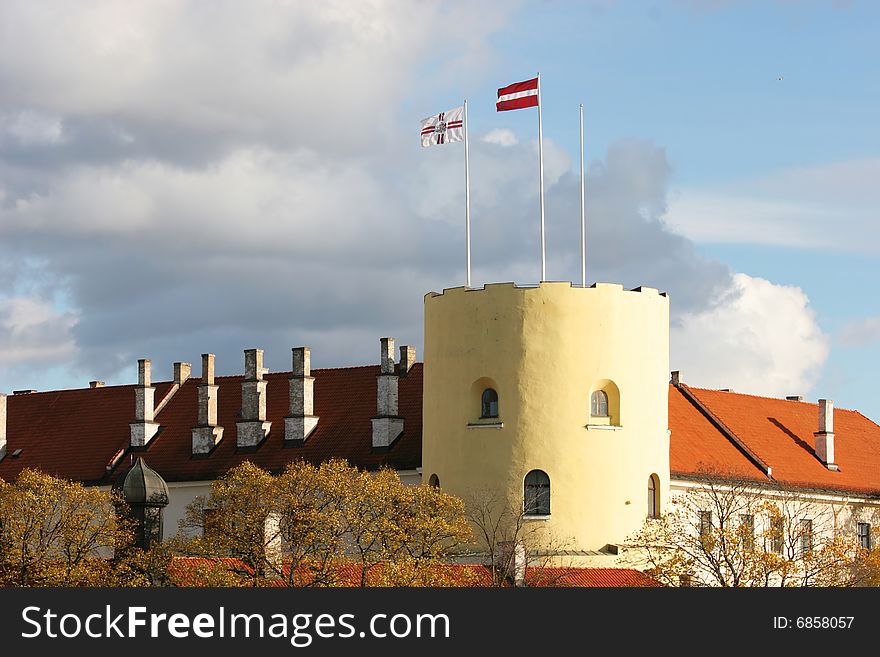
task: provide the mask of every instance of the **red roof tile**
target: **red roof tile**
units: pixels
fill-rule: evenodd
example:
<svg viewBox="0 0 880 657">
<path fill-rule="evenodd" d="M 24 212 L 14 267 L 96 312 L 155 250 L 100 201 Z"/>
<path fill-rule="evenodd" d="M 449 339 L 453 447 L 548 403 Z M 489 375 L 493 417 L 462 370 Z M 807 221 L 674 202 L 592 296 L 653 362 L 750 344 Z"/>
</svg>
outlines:
<svg viewBox="0 0 880 657">
<path fill-rule="evenodd" d="M 603 588 L 660 587 L 660 583 L 641 572 L 633 569 L 560 567 L 550 568 L 529 567 L 526 574 L 526 585 L 532 587 L 599 587 Z M 204 586 L 205 575 L 214 569 L 220 569 L 241 577 L 241 586 L 249 586 L 253 570 L 238 559 L 227 558 L 175 557 L 169 565 L 169 577 L 175 586 Z M 489 587 L 492 579 L 487 567 L 475 564 L 443 564 L 434 567 L 443 570 L 444 580 L 451 586 Z M 361 567 L 354 563 L 337 565 L 337 587 L 357 587 L 360 583 Z M 260 582 L 260 586 L 284 586 L 281 580 L 266 579 Z M 285 572 L 289 572 L 289 567 L 285 565 Z"/>
<path fill-rule="evenodd" d="M 208 457 L 191 455 L 191 429 L 197 423 L 197 379 L 189 379 L 170 399 L 156 418 L 162 428 L 141 455 L 168 481 L 212 480 L 246 459 L 275 473 L 296 458 L 318 463 L 332 457 L 343 458 L 359 468 L 375 469 L 385 465 L 398 469 L 415 469 L 421 462 L 423 363 L 415 363 L 408 376 L 399 379 L 399 414 L 405 418 L 404 433 L 387 451 L 373 450 L 371 418 L 376 414 L 376 379 L 380 366 L 312 370 L 315 378 L 315 414 L 321 418 L 313 434 L 300 446 L 284 445 L 284 419 L 288 411 L 288 373 L 267 374 L 267 419 L 273 423 L 269 436 L 254 452 L 236 448 L 236 429 L 241 399 L 241 376 L 218 377 L 218 422 L 224 429 L 223 440 Z M 669 386 L 670 468 L 673 476 L 694 476 L 708 470 L 763 482 L 769 480 L 759 463 L 771 466 L 774 480 L 799 487 L 880 495 L 880 427 L 856 411 L 836 409 L 834 414 L 837 472 L 829 471 L 815 456 L 813 433 L 819 424 L 817 404 L 690 388 L 693 402 L 678 388 Z M 54 475 L 89 483 L 107 483 L 129 464 L 130 457 L 122 458 L 109 475 L 106 468 L 118 455 L 124 455 L 129 442 L 129 423 L 134 420 L 135 385 L 11 395 L 7 401 L 7 455 L 0 463 L 0 477 L 11 480 L 25 467 L 37 468 Z M 171 382 L 156 383 L 156 405 L 173 390 Z"/>
<path fill-rule="evenodd" d="M 377 469 L 384 465 L 399 469 L 412 469 L 421 465 L 422 363 L 416 363 L 405 377 L 399 378 L 399 414 L 405 418 L 404 432 L 387 451 L 373 451 L 371 418 L 376 415 L 376 379 L 380 366 L 313 370 L 315 393 L 315 413 L 320 419 L 314 433 L 301 446 L 284 445 L 284 419 L 289 410 L 288 373 L 267 373 L 267 418 L 272 424 L 269 436 L 254 452 L 236 448 L 236 424 L 241 404 L 241 376 L 218 377 L 218 424 L 224 427 L 223 439 L 208 457 L 191 455 L 191 430 L 197 423 L 197 378 L 186 381 L 155 418 L 162 429 L 139 454 L 168 481 L 211 480 L 247 459 L 272 472 L 278 472 L 289 462 L 301 458 L 316 463 L 336 456 L 364 469 Z M 38 468 L 52 475 L 92 483 L 107 482 L 120 473 L 136 454 L 123 458 L 109 475 L 105 467 L 130 441 L 129 423 L 134 420 L 135 386 L 117 386 L 8 396 L 8 455 L 0 463 L 0 478 L 12 479 L 25 467 Z M 156 406 L 172 388 L 172 383 L 156 383 Z M 11 457 L 16 448 L 23 448 L 20 457 Z"/>
<path fill-rule="evenodd" d="M 711 390 L 689 388 L 692 392 L 711 412 L 725 423 L 745 445 L 771 467 L 773 479 L 785 484 L 805 488 L 852 491 L 872 495 L 880 494 L 880 427 L 857 411 L 834 409 L 835 458 L 840 471 L 831 471 L 816 457 L 814 432 L 818 430 L 818 404 Z M 673 440 L 672 454 L 679 467 L 693 462 L 682 457 L 686 451 L 694 448 L 693 439 Z M 741 460 L 717 458 L 715 465 L 740 464 Z"/>
</svg>

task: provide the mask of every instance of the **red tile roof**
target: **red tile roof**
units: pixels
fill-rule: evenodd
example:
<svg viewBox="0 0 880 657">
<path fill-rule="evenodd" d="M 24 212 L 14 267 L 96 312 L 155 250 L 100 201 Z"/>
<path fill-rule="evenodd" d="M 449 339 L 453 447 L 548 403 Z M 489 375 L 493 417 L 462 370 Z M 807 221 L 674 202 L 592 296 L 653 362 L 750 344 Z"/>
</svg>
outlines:
<svg viewBox="0 0 880 657">
<path fill-rule="evenodd" d="M 835 458 L 839 471 L 831 471 L 816 457 L 814 432 L 818 430 L 818 404 L 711 390 L 688 388 L 701 403 L 718 418 L 753 452 L 772 468 L 772 478 L 783 484 L 804 488 L 847 491 L 880 496 L 880 427 L 857 411 L 834 408 Z M 693 474 L 701 463 L 719 471 L 731 470 L 751 478 L 763 478 L 744 456 L 737 456 L 718 439 L 719 433 L 706 430 L 704 425 L 679 426 L 672 419 L 673 399 L 680 400 L 681 392 L 670 388 L 671 469 L 676 472 Z M 699 431 L 693 432 L 694 426 L 700 426 Z"/>
<path fill-rule="evenodd" d="M 92 483 L 107 483 L 127 467 L 131 458 L 140 455 L 168 481 L 211 480 L 246 460 L 275 473 L 292 460 L 303 459 L 317 463 L 332 457 L 345 459 L 359 468 L 376 469 L 384 465 L 399 469 L 418 468 L 421 459 L 422 363 L 416 363 L 405 377 L 399 378 L 399 414 L 405 418 L 404 432 L 386 452 L 372 449 L 372 417 L 376 415 L 376 380 L 380 366 L 313 370 L 316 414 L 320 419 L 314 433 L 300 446 L 284 445 L 284 419 L 289 410 L 288 373 L 267 373 L 267 418 L 272 424 L 269 436 L 254 452 L 236 448 L 236 424 L 241 404 L 241 376 L 218 377 L 218 424 L 224 427 L 223 439 L 208 457 L 192 456 L 191 430 L 197 423 L 199 378 L 186 381 L 156 416 L 161 429 L 144 450 L 125 456 L 109 474 L 105 468 L 130 441 L 129 423 L 134 420 L 135 386 L 105 387 L 8 396 L 8 455 L 0 463 L 0 478 L 12 479 L 25 467 L 38 468 L 52 475 Z M 157 383 L 155 396 L 157 406 L 172 387 L 172 383 Z M 23 449 L 19 457 L 11 456 L 18 447 Z"/>
<path fill-rule="evenodd" d="M 315 378 L 315 414 L 321 417 L 315 431 L 302 446 L 284 445 L 284 418 L 288 411 L 288 373 L 267 373 L 267 419 L 273 423 L 268 439 L 253 452 L 236 448 L 236 428 L 241 399 L 241 376 L 218 377 L 218 422 L 224 429 L 223 440 L 208 457 L 191 455 L 191 428 L 197 423 L 197 379 L 187 380 L 155 417 L 162 428 L 141 455 L 168 481 L 212 480 L 246 459 L 275 473 L 295 458 L 318 462 L 333 457 L 343 458 L 359 468 L 375 469 L 385 465 L 399 469 L 414 469 L 421 464 L 423 363 L 416 363 L 406 377 L 399 378 L 399 414 L 405 418 L 404 433 L 387 451 L 373 450 L 371 418 L 376 414 L 376 379 L 380 366 L 312 370 Z M 817 404 L 694 388 L 669 387 L 670 469 L 673 476 L 696 476 L 707 470 L 767 483 L 766 466 L 770 466 L 773 480 L 798 487 L 880 495 L 880 427 L 856 411 L 834 409 L 837 472 L 828 470 L 815 456 L 813 432 L 818 428 Z M 108 483 L 129 464 L 135 453 L 125 454 L 129 441 L 129 424 L 134 418 L 135 385 L 11 395 L 7 400 L 7 455 L 0 463 L 0 478 L 13 479 L 23 467 L 38 468 L 50 474 L 88 483 Z M 156 405 L 173 390 L 172 382 L 156 383 Z M 118 456 L 124 456 L 109 473 L 106 467 Z"/>
<path fill-rule="evenodd" d="M 605 588 L 658 587 L 662 586 L 659 582 L 637 570 L 620 568 L 530 567 L 526 573 L 526 585 L 532 587 L 588 587 Z M 174 557 L 168 568 L 171 583 L 176 586 L 191 587 L 205 586 L 205 577 L 214 570 L 225 571 L 240 578 L 241 586 L 251 586 L 253 570 L 238 559 L 230 558 Z M 487 567 L 475 564 L 443 564 L 434 567 L 442 570 L 443 580 L 449 586 L 486 587 L 491 585 L 492 577 Z M 337 587 L 359 587 L 361 570 L 356 563 L 338 565 L 337 572 Z M 285 586 L 282 580 L 267 579 L 260 582 L 260 586 L 267 587 Z"/>
</svg>

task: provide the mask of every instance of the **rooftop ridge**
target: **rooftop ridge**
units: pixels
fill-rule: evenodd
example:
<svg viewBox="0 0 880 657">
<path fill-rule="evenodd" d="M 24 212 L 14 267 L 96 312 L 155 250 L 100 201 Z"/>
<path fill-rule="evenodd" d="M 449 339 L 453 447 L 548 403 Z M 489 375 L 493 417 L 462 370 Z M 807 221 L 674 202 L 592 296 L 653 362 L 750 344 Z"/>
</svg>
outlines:
<svg viewBox="0 0 880 657">
<path fill-rule="evenodd" d="M 762 470 L 764 471 L 768 478 L 773 479 L 771 466 L 765 462 L 754 452 L 723 422 L 684 384 L 680 382 L 675 388 L 679 390 L 684 397 L 696 408 L 731 442 L 750 460 Z"/>
<path fill-rule="evenodd" d="M 796 404 L 803 404 L 817 407 L 818 401 L 792 400 L 781 397 L 776 397 L 765 395 L 760 395 L 752 393 L 738 392 L 732 390 L 727 392 L 722 389 L 705 388 L 701 387 L 688 385 L 688 389 L 697 391 L 719 393 L 723 392 L 728 395 L 737 395 L 742 397 L 791 403 Z M 835 405 L 834 412 L 842 411 L 859 414 L 869 419 L 856 409 L 851 409 L 843 407 L 839 407 Z"/>
</svg>

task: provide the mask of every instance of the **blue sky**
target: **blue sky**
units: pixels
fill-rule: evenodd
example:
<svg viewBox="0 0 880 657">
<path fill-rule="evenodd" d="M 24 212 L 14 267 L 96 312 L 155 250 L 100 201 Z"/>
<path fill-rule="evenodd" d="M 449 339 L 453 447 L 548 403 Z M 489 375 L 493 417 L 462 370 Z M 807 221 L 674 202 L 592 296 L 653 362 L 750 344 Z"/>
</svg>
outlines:
<svg viewBox="0 0 880 657">
<path fill-rule="evenodd" d="M 880 368 L 880 303 L 871 286 L 880 273 L 880 133 L 875 126 L 880 107 L 880 5 L 861 2 L 693 2 L 545 2 L 308 4 L 3 3 L 0 21 L 19 27 L 0 47 L 0 291 L 0 390 L 78 386 L 95 377 L 118 383 L 134 380 L 136 357 L 151 356 L 160 372 L 209 350 L 217 353 L 220 373 L 238 372 L 243 348 L 263 346 L 272 369 L 288 369 L 289 347 L 309 343 L 316 367 L 374 362 L 381 334 L 421 346 L 421 294 L 462 282 L 461 153 L 459 145 L 421 150 L 414 136 L 420 118 L 470 100 L 475 281 L 535 282 L 538 265 L 534 110 L 495 113 L 495 89 L 542 73 L 549 279 L 577 279 L 577 105 L 586 105 L 589 279 L 658 286 L 670 292 L 673 310 L 672 361 L 690 383 L 771 395 L 825 396 L 878 420 L 880 408 L 873 372 Z"/>
</svg>

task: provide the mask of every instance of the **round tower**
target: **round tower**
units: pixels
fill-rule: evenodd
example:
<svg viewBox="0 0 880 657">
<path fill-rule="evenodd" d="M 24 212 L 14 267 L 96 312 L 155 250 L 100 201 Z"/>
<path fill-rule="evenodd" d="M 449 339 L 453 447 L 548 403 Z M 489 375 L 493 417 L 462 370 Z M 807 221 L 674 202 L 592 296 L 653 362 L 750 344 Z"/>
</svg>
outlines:
<svg viewBox="0 0 880 657">
<path fill-rule="evenodd" d="M 596 551 L 622 542 L 642 525 L 647 516 L 659 514 L 665 505 L 669 481 L 668 386 L 668 297 L 649 287 L 626 291 L 620 285 L 598 284 L 586 289 L 566 283 L 542 283 L 536 287 L 520 287 L 510 284 L 489 284 L 482 289 L 455 288 L 425 296 L 425 348 L 422 479 L 464 498 L 491 493 L 503 495 L 546 540 L 547 544 L 577 551 Z"/>
</svg>

